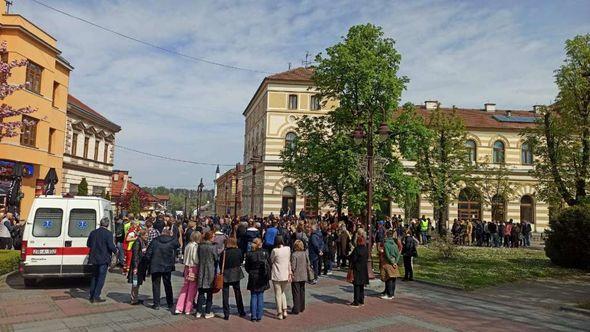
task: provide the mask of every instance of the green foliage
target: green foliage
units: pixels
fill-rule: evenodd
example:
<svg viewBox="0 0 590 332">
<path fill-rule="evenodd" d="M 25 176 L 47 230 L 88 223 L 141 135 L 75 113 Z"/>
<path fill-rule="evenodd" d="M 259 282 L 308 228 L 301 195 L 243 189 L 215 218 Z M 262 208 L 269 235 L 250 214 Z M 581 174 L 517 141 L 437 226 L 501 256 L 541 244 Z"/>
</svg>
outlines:
<svg viewBox="0 0 590 332">
<path fill-rule="evenodd" d="M 461 248 L 453 243 L 451 236 L 444 236 L 436 235 L 429 244 L 429 248 L 432 249 L 439 259 L 445 260 L 457 258 L 462 252 Z"/>
<path fill-rule="evenodd" d="M 560 266 L 590 269 L 590 206 L 585 204 L 568 208 L 561 212 L 557 218 L 550 221 L 549 228 L 546 232 L 547 238 L 545 242 L 545 252 L 552 262 Z"/>
<path fill-rule="evenodd" d="M 168 188 L 161 186 L 157 187 L 144 187 L 141 188 L 154 195 L 169 195 L 170 198 L 168 208 L 169 211 L 184 211 L 185 197 L 188 197 L 187 202 L 187 211 L 194 211 L 197 206 L 197 200 L 198 194 L 196 189 L 172 188 Z M 213 202 L 213 190 L 203 190 L 201 197 L 201 203 L 204 204 L 208 201 Z"/>
<path fill-rule="evenodd" d="M 16 270 L 20 261 L 20 252 L 16 250 L 0 250 L 0 275 L 3 275 L 12 271 Z"/>
<path fill-rule="evenodd" d="M 563 202 L 573 206 L 588 201 L 587 191 L 590 163 L 590 34 L 577 36 L 567 41 L 565 46 L 566 56 L 564 63 L 555 73 L 555 81 L 559 90 L 555 104 L 540 109 L 540 117 L 538 121 L 538 126 L 524 130 L 522 134 L 527 142 L 531 145 L 536 157 L 534 174 L 539 180 L 538 197 L 557 207 Z"/>
<path fill-rule="evenodd" d="M 518 248 L 496 248 L 474 247 L 464 248 L 459 255 L 450 259 L 441 259 L 438 252 L 429 247 L 419 246 L 418 255 L 414 262 L 415 279 L 428 281 L 434 283 L 458 287 L 468 290 L 497 285 L 509 282 L 542 278 L 555 278 L 572 276 L 579 274 L 579 270 L 562 268 L 553 264 L 545 255 L 543 251 Z"/>
<path fill-rule="evenodd" d="M 131 213 L 136 216 L 141 212 L 142 208 L 139 195 L 137 191 L 132 191 L 130 199 L 128 212 Z"/>
<path fill-rule="evenodd" d="M 504 163 L 500 164 L 496 164 L 490 163 L 488 157 L 482 162 L 477 164 L 475 168 L 477 172 L 475 177 L 472 179 L 470 184 L 476 189 L 483 201 L 485 206 L 491 207 L 496 200 L 501 197 L 507 202 L 513 199 L 516 194 L 517 186 L 514 182 L 510 181 L 510 174 L 511 170 Z"/>
<path fill-rule="evenodd" d="M 425 128 L 418 131 L 416 137 L 416 165 L 414 170 L 421 187 L 424 191 L 437 212 L 435 219 L 439 221 L 443 221 L 450 202 L 459 191 L 462 184 L 470 180 L 467 174 L 471 173 L 473 166 L 470 161 L 465 145 L 466 137 L 466 130 L 462 120 L 456 115 L 454 110 L 448 111 L 437 108 L 426 114 L 423 124 Z M 443 222 L 439 222 L 439 233 L 443 232 L 442 226 Z"/>
<path fill-rule="evenodd" d="M 80 196 L 88 196 L 88 184 L 86 178 L 82 178 L 82 179 L 78 186 L 78 190 L 77 195 Z"/>
</svg>

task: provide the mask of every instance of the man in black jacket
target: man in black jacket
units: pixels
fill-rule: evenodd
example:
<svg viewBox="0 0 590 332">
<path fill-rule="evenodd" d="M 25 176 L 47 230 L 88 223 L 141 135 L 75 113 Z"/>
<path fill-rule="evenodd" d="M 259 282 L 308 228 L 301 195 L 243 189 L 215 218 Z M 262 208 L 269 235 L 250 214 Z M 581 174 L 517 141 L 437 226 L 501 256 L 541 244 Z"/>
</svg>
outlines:
<svg viewBox="0 0 590 332">
<path fill-rule="evenodd" d="M 113 234 L 107 229 L 111 221 L 106 217 L 101 219 L 99 228 L 92 231 L 87 240 L 87 245 L 90 249 L 89 258 L 89 264 L 93 264 L 93 270 L 90 288 L 90 294 L 89 299 L 91 303 L 97 302 L 98 303 L 106 301 L 100 298 L 100 295 L 105 282 L 107 270 L 110 263 L 112 254 L 116 252 L 116 248 L 113 242 Z"/>
<path fill-rule="evenodd" d="M 172 309 L 173 305 L 173 297 L 171 281 L 171 272 L 175 270 L 175 254 L 180 245 L 177 238 L 173 237 L 170 229 L 164 229 L 161 235 L 152 241 L 147 250 L 146 257 L 150 264 L 150 269 L 152 280 L 153 303 L 152 308 L 155 310 L 159 310 L 160 304 L 160 289 L 161 279 L 163 282 L 166 295 L 167 306 Z"/>
</svg>

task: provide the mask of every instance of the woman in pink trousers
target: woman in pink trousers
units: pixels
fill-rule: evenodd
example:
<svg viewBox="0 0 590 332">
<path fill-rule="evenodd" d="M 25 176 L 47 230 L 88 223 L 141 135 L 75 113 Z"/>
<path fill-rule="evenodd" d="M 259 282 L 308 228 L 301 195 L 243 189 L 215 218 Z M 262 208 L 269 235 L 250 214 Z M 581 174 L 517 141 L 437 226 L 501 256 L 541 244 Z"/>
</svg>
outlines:
<svg viewBox="0 0 590 332">
<path fill-rule="evenodd" d="M 198 265 L 199 263 L 197 254 L 198 244 L 200 242 L 201 234 L 197 231 L 193 231 L 190 237 L 190 243 L 185 247 L 184 256 L 184 283 L 180 292 L 176 307 L 175 314 L 185 313 L 186 314 L 190 314 L 192 310 L 194 300 L 197 294 L 197 286 Z"/>
</svg>

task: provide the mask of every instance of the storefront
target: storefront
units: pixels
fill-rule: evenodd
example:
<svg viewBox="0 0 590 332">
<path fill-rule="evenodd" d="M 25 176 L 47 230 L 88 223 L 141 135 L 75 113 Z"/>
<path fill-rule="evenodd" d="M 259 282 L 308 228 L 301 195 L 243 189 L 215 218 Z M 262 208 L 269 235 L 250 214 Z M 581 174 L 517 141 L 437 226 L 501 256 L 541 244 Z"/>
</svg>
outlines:
<svg viewBox="0 0 590 332">
<path fill-rule="evenodd" d="M 7 207 L 9 211 L 20 213 L 21 185 L 23 181 L 30 182 L 34 176 L 35 167 L 31 164 L 23 163 L 7 160 L 0 160 L 0 206 Z"/>
</svg>

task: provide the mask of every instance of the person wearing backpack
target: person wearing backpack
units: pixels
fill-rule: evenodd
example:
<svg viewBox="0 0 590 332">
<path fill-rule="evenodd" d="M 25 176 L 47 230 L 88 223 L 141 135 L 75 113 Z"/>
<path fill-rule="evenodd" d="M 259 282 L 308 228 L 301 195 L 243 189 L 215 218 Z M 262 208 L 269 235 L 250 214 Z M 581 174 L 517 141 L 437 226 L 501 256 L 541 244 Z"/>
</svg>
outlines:
<svg viewBox="0 0 590 332">
<path fill-rule="evenodd" d="M 405 281 L 413 281 L 413 267 L 412 263 L 413 257 L 417 257 L 417 240 L 412 236 L 410 231 L 408 230 L 403 240 L 402 254 L 403 258 L 405 274 L 402 280 Z"/>
<path fill-rule="evenodd" d="M 263 240 L 263 247 L 269 254 L 269 256 L 271 252 L 275 246 L 275 240 L 278 233 L 277 224 L 275 220 L 272 220 L 271 227 L 267 228 L 264 235 Z"/>
<path fill-rule="evenodd" d="M 269 255 L 265 250 L 261 250 L 263 245 L 261 238 L 255 238 L 252 242 L 250 251 L 246 254 L 245 265 L 245 269 L 248 274 L 248 279 L 247 288 L 251 294 L 250 300 L 251 320 L 253 322 L 259 322 L 262 318 L 264 310 L 264 292 L 270 288 L 270 268 Z"/>
</svg>

